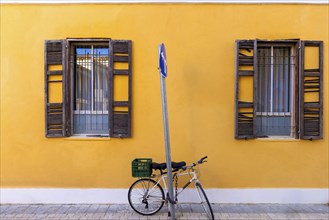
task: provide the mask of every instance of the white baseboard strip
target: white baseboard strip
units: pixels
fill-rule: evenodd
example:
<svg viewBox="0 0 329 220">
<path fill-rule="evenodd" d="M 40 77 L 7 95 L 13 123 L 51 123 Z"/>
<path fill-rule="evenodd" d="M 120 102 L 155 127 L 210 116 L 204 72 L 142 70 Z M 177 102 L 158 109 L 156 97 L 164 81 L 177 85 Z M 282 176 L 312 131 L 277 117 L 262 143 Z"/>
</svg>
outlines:
<svg viewBox="0 0 329 220">
<path fill-rule="evenodd" d="M 239 4 L 296 4 L 328 4 L 328 0 L 2 0 L 1 3 L 10 4 L 67 4 L 87 4 L 92 3 L 90 4 L 101 3 L 106 3 L 110 4 L 111 3 L 128 3 L 132 4 L 137 3 L 197 3 L 201 4 L 204 3 Z"/>
<path fill-rule="evenodd" d="M 0 188 L 0 199 L 1 204 L 102 204 L 106 203 L 115 204 L 124 204 L 128 203 L 127 194 L 129 189 L 77 189 L 55 188 Z M 305 188 L 273 188 L 269 189 L 265 188 L 253 189 L 219 189 L 206 189 L 206 192 L 211 203 L 247 203 L 251 204 L 260 203 L 266 203 L 289 204 L 293 203 L 298 204 L 322 204 L 329 203 L 329 189 Z M 198 201 L 197 193 L 195 189 L 186 189 L 179 198 L 179 202 L 187 203 L 191 202 L 192 203 Z"/>
</svg>

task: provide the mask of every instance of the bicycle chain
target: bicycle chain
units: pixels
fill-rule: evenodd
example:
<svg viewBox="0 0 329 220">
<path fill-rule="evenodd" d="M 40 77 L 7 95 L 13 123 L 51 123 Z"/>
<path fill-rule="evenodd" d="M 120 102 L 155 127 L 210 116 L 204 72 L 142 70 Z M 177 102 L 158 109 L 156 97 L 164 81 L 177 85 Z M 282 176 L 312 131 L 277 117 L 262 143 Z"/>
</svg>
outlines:
<svg viewBox="0 0 329 220">
<path fill-rule="evenodd" d="M 178 201 L 177 197 L 178 191 L 178 178 L 176 174 L 175 176 L 175 200 L 176 204 Z"/>
</svg>

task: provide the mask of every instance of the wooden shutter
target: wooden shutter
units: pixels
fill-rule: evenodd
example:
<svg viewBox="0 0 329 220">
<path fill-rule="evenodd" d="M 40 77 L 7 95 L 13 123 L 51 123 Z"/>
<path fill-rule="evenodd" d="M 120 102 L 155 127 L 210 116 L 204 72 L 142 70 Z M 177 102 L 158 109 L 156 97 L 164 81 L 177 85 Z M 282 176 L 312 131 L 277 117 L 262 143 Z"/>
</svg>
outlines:
<svg viewBox="0 0 329 220">
<path fill-rule="evenodd" d="M 110 52 L 109 85 L 109 133 L 110 137 L 131 137 L 131 98 L 132 90 L 131 92 L 132 78 L 132 42 L 128 40 L 110 40 Z M 125 91 L 128 96 L 125 100 L 116 100 L 117 94 L 114 93 L 118 91 L 115 89 L 117 81 L 120 81 L 120 79 L 127 82 L 127 87 L 128 91 Z"/>
<path fill-rule="evenodd" d="M 45 85 L 45 132 L 46 137 L 58 137 L 69 136 L 69 124 L 70 118 L 68 114 L 69 110 L 68 106 L 69 102 L 68 95 L 65 93 L 69 91 L 66 87 L 68 86 L 68 77 L 66 73 L 66 40 L 46 40 L 45 43 L 44 67 Z"/>
<path fill-rule="evenodd" d="M 313 140 L 314 139 L 322 139 L 323 135 L 322 133 L 323 119 L 323 41 L 301 41 L 300 68 L 300 88 L 299 92 L 300 104 L 300 138 Z M 315 60 L 309 68 L 307 65 L 307 59 L 313 59 Z M 311 49 L 310 53 L 311 57 L 306 55 L 308 53 L 307 48 Z"/>
<path fill-rule="evenodd" d="M 237 40 L 236 43 L 236 54 L 235 89 L 235 139 L 242 139 L 255 138 L 256 114 L 256 106 L 255 106 L 257 95 L 256 97 L 257 73 L 257 41 L 251 40 Z M 242 93 L 248 93 L 252 96 L 247 100 L 242 97 Z M 246 78 L 252 78 L 246 81 L 250 84 L 242 86 L 242 81 Z"/>
</svg>

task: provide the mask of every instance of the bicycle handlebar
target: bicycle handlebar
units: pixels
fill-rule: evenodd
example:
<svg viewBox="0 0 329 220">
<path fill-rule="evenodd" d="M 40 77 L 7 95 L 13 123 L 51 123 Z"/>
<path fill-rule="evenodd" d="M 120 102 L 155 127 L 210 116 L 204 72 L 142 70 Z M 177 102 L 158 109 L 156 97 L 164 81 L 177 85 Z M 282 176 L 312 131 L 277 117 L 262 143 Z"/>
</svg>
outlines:
<svg viewBox="0 0 329 220">
<path fill-rule="evenodd" d="M 199 164 L 201 164 L 207 161 L 203 161 L 209 157 L 207 156 L 206 156 L 202 158 L 195 163 L 194 163 L 190 166 L 193 167 Z"/>
<path fill-rule="evenodd" d="M 202 158 L 196 162 L 191 164 L 190 166 L 184 166 L 178 169 L 180 169 L 184 170 L 192 168 L 199 164 L 201 164 L 205 162 L 208 162 L 204 160 L 208 158 L 208 156 L 206 156 Z"/>
<path fill-rule="evenodd" d="M 207 161 L 203 161 L 209 157 L 207 156 L 206 156 L 202 158 L 198 161 L 198 164 L 200 164 L 204 162 L 205 162 Z"/>
</svg>

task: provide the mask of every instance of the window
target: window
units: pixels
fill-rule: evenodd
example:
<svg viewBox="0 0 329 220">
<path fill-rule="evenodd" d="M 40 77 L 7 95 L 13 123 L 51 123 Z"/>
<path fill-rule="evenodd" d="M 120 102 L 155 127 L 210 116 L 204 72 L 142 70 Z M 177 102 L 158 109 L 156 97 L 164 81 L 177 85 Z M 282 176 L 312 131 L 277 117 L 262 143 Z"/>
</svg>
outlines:
<svg viewBox="0 0 329 220">
<path fill-rule="evenodd" d="M 45 89 L 46 133 L 46 137 L 59 137 L 75 135 L 90 136 L 131 137 L 131 41 L 122 40 L 100 39 L 68 39 L 66 40 L 51 40 L 45 42 Z M 123 88 L 117 88 L 122 85 L 123 80 L 127 86 Z M 123 93 L 126 95 L 119 95 Z"/>
<path fill-rule="evenodd" d="M 293 136 L 293 122 L 291 116 L 291 111 L 294 107 L 293 102 L 294 97 L 292 95 L 294 87 L 294 83 L 292 83 L 293 73 L 295 65 L 292 47 L 280 45 L 274 46 L 259 46 L 257 50 L 258 55 L 257 59 L 258 67 L 257 91 L 256 120 L 256 134 L 258 137 L 263 136 Z"/>
<path fill-rule="evenodd" d="M 236 78 L 235 111 L 235 137 L 239 139 L 275 137 L 273 138 L 284 137 L 307 139 L 322 139 L 322 118 L 323 110 L 322 89 L 323 61 L 323 43 L 318 41 L 302 41 L 296 40 L 274 41 L 240 40 L 236 42 Z"/>
<path fill-rule="evenodd" d="M 109 65 L 109 45 L 103 45 L 92 44 L 88 45 L 80 45 L 78 44 L 73 46 L 71 53 L 71 71 L 73 74 L 73 91 L 72 89 L 73 97 L 73 134 L 79 135 L 82 134 L 88 135 L 97 134 L 108 134 L 109 128 L 108 107 L 108 101 L 109 95 L 108 91 Z"/>
</svg>

